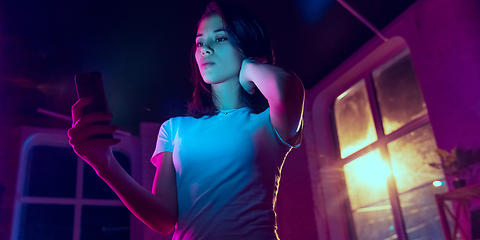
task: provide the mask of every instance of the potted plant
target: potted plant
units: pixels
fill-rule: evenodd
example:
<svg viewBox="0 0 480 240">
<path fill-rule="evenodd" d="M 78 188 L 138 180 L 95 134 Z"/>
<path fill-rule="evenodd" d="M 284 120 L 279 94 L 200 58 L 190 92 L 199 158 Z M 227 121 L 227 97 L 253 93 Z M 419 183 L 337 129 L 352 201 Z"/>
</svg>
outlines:
<svg viewBox="0 0 480 240">
<path fill-rule="evenodd" d="M 436 150 L 437 154 L 441 157 L 443 163 L 429 163 L 430 166 L 440 169 L 440 168 L 444 169 L 446 175 L 455 177 L 453 184 L 455 188 L 464 187 L 466 182 L 462 177 L 469 177 L 475 179 L 477 174 L 474 173 L 479 170 L 475 171 L 470 167 L 475 164 L 480 163 L 480 151 L 471 149 L 464 149 L 456 147 L 449 152 L 445 150 L 441 149 Z"/>
</svg>

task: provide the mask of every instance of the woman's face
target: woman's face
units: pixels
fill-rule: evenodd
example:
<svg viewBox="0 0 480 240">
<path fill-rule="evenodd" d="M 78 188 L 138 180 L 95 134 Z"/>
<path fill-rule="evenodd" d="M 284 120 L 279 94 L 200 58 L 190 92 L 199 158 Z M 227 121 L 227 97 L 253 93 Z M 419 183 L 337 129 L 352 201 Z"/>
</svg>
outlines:
<svg viewBox="0 0 480 240">
<path fill-rule="evenodd" d="M 230 40 L 224 28 L 222 18 L 218 15 L 212 15 L 212 16 L 205 18 L 201 21 L 197 31 L 195 57 L 198 68 L 204 81 L 209 84 L 221 83 L 229 80 L 238 81 L 239 74 L 244 57 L 240 50 L 236 48 Z"/>
</svg>

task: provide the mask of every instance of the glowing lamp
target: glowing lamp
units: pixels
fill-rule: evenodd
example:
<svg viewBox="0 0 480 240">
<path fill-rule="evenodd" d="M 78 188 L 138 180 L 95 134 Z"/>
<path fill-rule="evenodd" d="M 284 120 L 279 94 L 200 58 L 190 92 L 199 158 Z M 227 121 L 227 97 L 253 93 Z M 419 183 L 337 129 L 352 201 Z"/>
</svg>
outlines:
<svg viewBox="0 0 480 240">
<path fill-rule="evenodd" d="M 438 187 L 445 185 L 444 184 L 444 182 L 442 181 L 434 181 L 432 182 L 433 186 Z"/>
</svg>

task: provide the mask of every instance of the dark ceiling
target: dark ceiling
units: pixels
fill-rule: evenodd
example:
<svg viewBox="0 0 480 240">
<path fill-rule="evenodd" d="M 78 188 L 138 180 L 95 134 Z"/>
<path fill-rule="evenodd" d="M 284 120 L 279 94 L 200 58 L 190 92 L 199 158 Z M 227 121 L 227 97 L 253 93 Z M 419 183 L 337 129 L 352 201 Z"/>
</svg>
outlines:
<svg viewBox="0 0 480 240">
<path fill-rule="evenodd" d="M 174 115 L 182 115 L 191 93 L 189 78 L 189 54 L 196 30 L 196 23 L 208 2 L 203 0 L 165 1 L 141 1 L 111 0 L 97 1 L 31 0 L 7 0 L 0 3 L 1 46 L 2 50 L 0 80 L 0 108 L 7 118 L 0 116 L 1 123 L 67 128 L 70 123 L 37 113 L 38 108 L 69 115 L 70 106 L 77 100 L 72 76 L 78 73 L 97 70 L 103 73 L 110 109 L 114 114 L 113 123 L 137 135 L 139 122 L 161 122 Z M 266 25 L 271 36 L 278 64 L 297 73 L 307 89 L 311 88 L 375 35 L 339 4 L 332 0 L 244 0 L 229 0 L 238 3 L 253 11 Z M 383 28 L 416 0 L 345 0 L 349 4 L 379 29 Z"/>
</svg>

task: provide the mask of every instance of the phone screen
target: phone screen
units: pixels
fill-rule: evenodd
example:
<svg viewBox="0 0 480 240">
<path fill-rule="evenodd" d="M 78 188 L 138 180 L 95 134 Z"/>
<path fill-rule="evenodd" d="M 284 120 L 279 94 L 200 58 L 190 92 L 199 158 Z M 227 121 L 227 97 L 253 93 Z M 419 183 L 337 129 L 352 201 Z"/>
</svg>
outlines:
<svg viewBox="0 0 480 240">
<path fill-rule="evenodd" d="M 92 96 L 93 98 L 92 103 L 87 106 L 83 109 L 83 114 L 86 114 L 96 112 L 103 112 L 107 113 L 109 112 L 105 94 L 101 74 L 98 72 L 90 72 L 92 73 L 79 74 L 75 76 L 75 82 L 77 90 L 77 94 L 78 98 L 80 98 Z"/>
<path fill-rule="evenodd" d="M 96 112 L 100 112 L 109 113 L 108 106 L 106 99 L 103 83 L 102 77 L 99 72 L 91 72 L 89 73 L 79 74 L 75 76 L 75 83 L 77 91 L 77 95 L 79 99 L 85 97 L 93 96 L 92 102 L 83 108 L 82 115 Z M 113 134 L 100 134 L 90 137 L 93 138 L 113 138 Z M 94 123 L 96 125 L 109 125 L 112 123 L 109 121 L 103 121 Z"/>
</svg>

